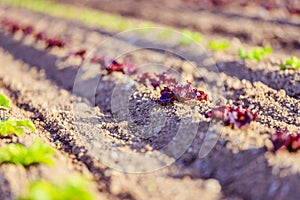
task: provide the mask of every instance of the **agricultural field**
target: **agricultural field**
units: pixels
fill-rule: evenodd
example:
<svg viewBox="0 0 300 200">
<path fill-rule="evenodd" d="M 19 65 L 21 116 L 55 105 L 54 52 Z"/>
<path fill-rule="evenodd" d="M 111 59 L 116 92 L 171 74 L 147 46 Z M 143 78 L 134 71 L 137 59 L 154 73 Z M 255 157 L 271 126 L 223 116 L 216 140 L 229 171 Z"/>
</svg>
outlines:
<svg viewBox="0 0 300 200">
<path fill-rule="evenodd" d="M 53 200 L 109 200 L 223 199 L 300 199 L 300 158 L 300 4 L 296 1 L 280 1 L 178 0 L 126 0 L 118 1 L 92 0 L 0 0 L 0 199 Z"/>
</svg>

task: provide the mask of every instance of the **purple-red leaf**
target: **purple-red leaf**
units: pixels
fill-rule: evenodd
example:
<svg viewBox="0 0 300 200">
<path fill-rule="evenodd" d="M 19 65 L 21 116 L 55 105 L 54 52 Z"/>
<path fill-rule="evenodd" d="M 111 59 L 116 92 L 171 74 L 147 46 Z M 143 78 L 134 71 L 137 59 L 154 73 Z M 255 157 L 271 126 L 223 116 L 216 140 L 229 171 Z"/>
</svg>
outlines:
<svg viewBox="0 0 300 200">
<path fill-rule="evenodd" d="M 60 48 L 64 48 L 66 44 L 65 43 L 65 42 L 59 39 L 55 38 L 50 38 L 46 39 L 46 49 L 50 49 L 56 47 Z"/>
<path fill-rule="evenodd" d="M 34 32 L 34 28 L 31 26 L 24 26 L 22 29 L 23 35 L 26 36 L 32 34 Z"/>
<path fill-rule="evenodd" d="M 82 62 L 85 58 L 86 53 L 86 49 L 81 49 L 74 52 L 72 52 L 68 55 L 71 56 L 72 56 L 81 58 Z"/>
<path fill-rule="evenodd" d="M 114 71 L 118 71 L 123 73 L 123 65 L 115 60 L 112 60 L 108 62 L 109 63 L 104 66 L 106 66 L 105 69 L 110 73 Z"/>
<path fill-rule="evenodd" d="M 124 74 L 128 75 L 132 75 L 138 72 L 139 68 L 139 67 L 129 61 L 125 59 L 123 63 L 121 63 L 115 60 L 111 60 L 105 57 L 103 57 L 99 59 L 99 61 L 104 60 L 104 65 L 106 70 L 110 73 L 114 71 L 122 72 Z M 94 61 L 96 61 L 95 59 Z"/>
<path fill-rule="evenodd" d="M 39 32 L 34 35 L 35 39 L 36 42 L 46 40 L 47 38 L 46 34 L 42 32 Z"/>
<path fill-rule="evenodd" d="M 295 152 L 299 150 L 300 148 L 300 135 L 299 133 L 295 134 L 291 134 L 287 131 L 286 130 L 282 131 L 283 130 L 277 130 L 276 133 L 271 136 L 271 140 L 273 144 L 274 148 L 274 152 L 275 152 L 281 149 L 286 149 L 290 152 Z"/>
<path fill-rule="evenodd" d="M 161 93 L 161 97 L 157 100 L 159 104 L 160 103 L 162 105 L 167 105 L 169 103 L 174 102 L 172 101 L 176 100 L 176 96 L 175 95 L 168 87 L 164 87 L 164 89 L 159 93 Z"/>
<path fill-rule="evenodd" d="M 201 101 L 203 100 L 207 100 L 207 95 L 202 91 L 196 88 L 192 88 L 191 86 L 191 82 L 187 81 L 188 82 L 184 85 L 180 83 L 173 83 L 169 85 L 169 88 L 172 90 L 179 101 L 193 100 L 197 100 Z"/>
<path fill-rule="evenodd" d="M 224 121 L 224 125 L 229 126 L 227 125 L 236 126 L 239 128 L 249 126 L 249 124 L 257 119 L 257 112 L 250 108 L 246 108 L 246 109 L 241 106 L 237 106 L 233 105 L 231 106 L 221 106 L 210 110 L 206 113 L 206 117 L 212 118 L 217 120 L 221 120 Z"/>
<path fill-rule="evenodd" d="M 154 87 L 155 90 L 160 84 L 160 82 L 158 78 L 156 77 L 154 77 L 148 72 L 144 73 L 141 76 L 137 77 L 136 81 L 139 83 L 140 83 L 146 86 L 146 87 L 150 86 L 150 85 Z"/>
</svg>

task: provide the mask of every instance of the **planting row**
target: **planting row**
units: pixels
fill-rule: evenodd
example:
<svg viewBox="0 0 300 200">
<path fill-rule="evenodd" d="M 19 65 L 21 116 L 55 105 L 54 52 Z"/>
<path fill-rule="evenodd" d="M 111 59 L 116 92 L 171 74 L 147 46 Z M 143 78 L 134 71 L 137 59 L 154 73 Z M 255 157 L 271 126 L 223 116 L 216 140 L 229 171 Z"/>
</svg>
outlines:
<svg viewBox="0 0 300 200">
<path fill-rule="evenodd" d="M 85 9 L 73 6 L 68 6 L 61 4 L 52 2 L 44 1 L 46 0 L 40 1 L 27 0 L 23 1 L 8 1 L 10 2 L 2 1 L 16 6 L 24 7 L 30 10 L 45 13 L 50 15 L 64 18 L 69 19 L 75 19 L 86 24 L 90 24 L 99 26 L 101 28 L 107 29 L 110 31 L 119 32 L 121 31 L 139 28 L 139 33 L 144 34 L 152 30 L 146 28 L 153 27 L 161 27 L 161 25 L 155 24 L 151 22 L 134 22 L 130 19 L 123 18 L 117 15 L 103 13 L 100 11 L 96 11 L 89 9 Z M 247 59 L 260 61 L 267 56 L 273 51 L 271 47 L 262 48 L 264 47 L 256 47 L 251 49 L 248 54 L 242 49 L 239 50 L 237 54 L 241 59 Z M 194 43 L 198 43 L 204 41 L 204 37 L 201 33 L 192 31 L 188 29 L 184 29 L 180 31 L 182 35 L 177 44 L 184 45 L 190 45 Z M 231 46 L 229 41 L 223 39 L 218 41 L 210 40 L 205 44 L 210 50 L 215 51 L 223 51 L 227 49 Z M 157 39 L 159 40 L 170 37 L 174 34 L 171 30 L 173 28 L 169 27 L 170 30 L 165 30 L 157 33 Z M 111 23 L 104 23 L 109 22 Z"/>
<path fill-rule="evenodd" d="M 1 28 L 13 35 L 18 34 L 22 34 L 22 37 L 33 37 L 36 43 L 41 42 L 45 43 L 45 49 L 60 48 L 64 48 L 70 44 L 66 41 L 58 37 L 51 37 L 46 34 L 45 31 L 36 31 L 32 25 L 21 24 L 15 21 L 3 17 L 0 21 Z M 245 51 L 244 49 L 240 48 L 237 53 L 240 59 L 246 59 L 258 61 L 261 61 L 272 53 L 272 49 L 269 45 L 265 47 L 255 47 L 248 50 L 250 51 Z M 198 33 L 189 31 L 188 29 L 184 29 L 182 32 L 183 35 L 181 41 L 180 39 L 180 44 L 184 45 L 188 45 L 193 43 L 202 40 L 202 35 Z M 284 70 L 288 69 L 297 70 L 300 68 L 300 61 L 297 57 L 293 56 L 278 65 L 280 70 Z M 209 41 L 207 45 L 213 51 L 224 51 L 230 47 L 230 43 L 226 40 L 221 40 L 217 41 Z M 83 61 L 88 50 L 86 49 L 79 49 L 75 51 L 69 51 L 65 57 L 65 58 L 74 57 L 79 57 Z M 105 55 L 100 56 L 98 55 L 90 60 L 93 62 L 97 62 L 105 59 Z M 164 37 L 169 37 L 167 33 L 163 33 L 166 34 Z"/>
<path fill-rule="evenodd" d="M 154 90 L 159 90 L 161 95 L 157 102 L 162 105 L 170 104 L 174 101 L 179 101 L 183 102 L 189 100 L 198 100 L 200 101 L 207 100 L 207 96 L 203 91 L 196 88 L 192 88 L 189 81 L 185 84 L 178 83 L 175 79 L 169 76 L 168 72 L 164 72 L 164 73 L 152 75 L 149 73 L 145 73 L 139 76 L 136 80 L 138 83 L 147 86 L 152 86 Z M 225 125 L 235 126 L 240 128 L 249 125 L 250 122 L 257 119 L 257 113 L 251 109 L 244 109 L 240 106 L 221 106 L 212 110 L 213 111 L 208 111 L 206 116 L 223 121 Z M 45 46 L 45 49 L 58 48 L 66 48 L 66 42 L 61 40 L 62 39 L 48 37 L 44 32 L 35 32 L 34 27 L 29 25 L 25 25 L 6 19 L 2 19 L 1 24 L 4 30 L 11 34 L 21 34 L 25 37 L 34 37 L 36 42 L 44 42 Z M 121 62 L 111 59 L 104 55 L 97 54 L 90 59 L 90 62 L 99 63 L 102 70 L 106 70 L 108 75 L 113 72 L 121 72 L 127 75 L 132 75 L 138 73 L 139 67 L 128 60 Z M 259 61 L 271 53 L 272 51 L 271 47 L 255 47 L 247 52 L 241 49 L 239 50 L 238 55 L 244 59 L 251 59 Z M 276 133 L 272 140 L 276 150 L 289 146 L 290 142 L 298 141 L 298 137 L 292 137 L 293 139 L 286 137 L 288 139 L 280 139 L 279 137 L 286 138 Z M 291 68 L 294 69 L 299 69 L 299 59 L 293 57 L 280 66 L 283 69 Z M 84 61 L 87 50 L 82 49 L 77 51 L 68 53 L 67 57 L 73 56 L 80 57 Z M 211 41 L 209 44 L 213 48 L 217 50 L 223 49 L 229 45 L 224 41 L 217 43 Z M 282 141 L 278 143 L 279 140 L 288 140 L 283 143 Z M 294 149 L 299 149 L 297 145 Z M 291 135 L 286 133 L 286 131 L 284 135 Z M 290 134 L 294 136 L 299 134 Z M 277 131 L 280 132 L 284 132 L 284 131 Z"/>
<path fill-rule="evenodd" d="M 56 184 L 43 179 L 37 180 L 31 183 L 30 184 L 28 190 L 24 195 L 17 197 L 17 199 L 36 200 L 43 199 L 80 199 L 84 200 L 89 199 L 95 199 L 95 197 L 87 190 L 88 182 L 84 177 L 77 175 L 74 177 L 70 177 L 64 182 L 60 184 Z M 55 152 L 52 148 L 37 138 L 30 147 L 19 143 L 9 143 L 0 147 L 0 164 L 10 163 L 18 165 L 22 165 L 26 167 L 43 164 L 51 166 L 55 164 L 54 156 Z M 9 118 L 3 118 L 0 122 L 0 138 L 8 138 L 14 136 L 21 136 L 25 131 L 27 129 L 34 133 L 36 130 L 34 125 L 31 121 L 26 119 L 20 120 Z M 13 109 L 8 98 L 2 94 L 0 94 L 0 109 L 4 111 L 11 109 Z"/>
</svg>

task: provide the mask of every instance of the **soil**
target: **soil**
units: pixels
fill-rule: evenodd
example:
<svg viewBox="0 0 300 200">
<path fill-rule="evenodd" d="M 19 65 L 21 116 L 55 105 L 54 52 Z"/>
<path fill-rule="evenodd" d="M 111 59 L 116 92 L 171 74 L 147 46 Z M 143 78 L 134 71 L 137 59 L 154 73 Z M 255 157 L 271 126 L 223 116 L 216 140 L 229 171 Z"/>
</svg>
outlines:
<svg viewBox="0 0 300 200">
<path fill-rule="evenodd" d="M 97 1 L 93 0 L 77 1 L 64 0 L 64 2 L 74 5 L 90 7 L 90 8 L 103 10 L 112 13 L 117 13 L 123 16 L 138 18 L 154 21 L 158 23 L 180 28 L 188 28 L 209 35 L 214 35 L 224 37 L 236 37 L 244 43 L 255 45 L 271 44 L 273 48 L 279 49 L 287 49 L 291 51 L 295 54 L 299 55 L 298 49 L 300 48 L 298 31 L 299 27 L 299 20 L 297 17 L 296 21 L 275 19 L 271 16 L 272 20 L 261 18 L 246 17 L 249 11 L 241 11 L 241 7 L 233 6 L 228 10 L 220 10 L 215 11 L 207 9 L 195 9 L 195 6 L 186 6 L 189 4 L 181 3 L 177 4 L 168 0 L 165 0 L 165 3 L 153 1 L 125 0 L 116 4 L 110 1 Z M 257 7 L 251 10 L 257 11 Z"/>
<path fill-rule="evenodd" d="M 29 181 L 39 178 L 43 178 L 60 180 L 62 174 L 81 173 L 92 179 L 91 186 L 99 199 L 191 199 L 297 199 L 300 194 L 298 181 L 300 171 L 299 152 L 293 154 L 283 151 L 273 154 L 269 137 L 277 129 L 287 129 L 293 132 L 299 132 L 300 119 L 299 115 L 300 101 L 300 73 L 291 70 L 280 71 L 275 64 L 297 50 L 298 46 L 289 46 L 298 39 L 297 28 L 283 24 L 276 26 L 277 31 L 289 30 L 282 41 L 278 37 L 279 45 L 270 58 L 263 62 L 240 62 L 234 54 L 241 41 L 233 39 L 233 48 L 226 53 L 209 53 L 217 63 L 219 73 L 206 66 L 201 72 L 202 77 L 188 66 L 185 60 L 167 52 L 146 49 L 126 54 L 136 63 L 142 66 L 150 62 L 169 66 L 192 81 L 199 80 L 196 86 L 202 86 L 210 94 L 212 80 L 204 81 L 204 77 L 218 78 L 224 85 L 227 101 L 242 104 L 246 106 L 254 105 L 259 111 L 258 120 L 245 129 L 223 127 L 221 137 L 213 134 L 206 136 L 210 123 L 204 116 L 205 111 L 213 106 L 213 102 L 199 102 L 188 104 L 178 102 L 171 106 L 161 107 L 154 100 L 160 96 L 158 92 L 142 86 L 133 87 L 122 81 L 124 76 L 119 73 L 103 76 L 96 86 L 95 105 L 93 105 L 94 118 L 86 123 L 74 116 L 74 104 L 89 108 L 87 100 L 83 98 L 87 88 L 74 96 L 73 89 L 75 78 L 79 69 L 80 60 L 63 61 L 64 56 L 70 50 L 81 48 L 92 49 L 113 34 L 94 27 L 89 27 L 77 22 L 51 17 L 21 9 L 0 5 L 0 14 L 23 23 L 33 23 L 35 29 L 44 30 L 50 35 L 68 38 L 70 45 L 65 49 L 44 50 L 43 44 L 35 44 L 32 37 L 22 38 L 17 35 L 13 37 L 3 31 L 0 32 L 0 58 L 1 62 L 0 81 L 0 89 L 14 102 L 13 111 L 6 113 L 17 118 L 30 118 L 38 128 L 36 134 L 28 133 L 20 138 L 0 139 L 0 145 L 10 142 L 29 144 L 36 138 L 41 138 L 56 149 L 56 161 L 60 164 L 54 167 L 34 166 L 27 169 L 20 166 L 6 164 L 0 165 L 0 199 L 12 199 L 22 193 Z M 153 162 L 135 163 L 125 157 L 118 160 L 124 166 L 124 171 L 117 170 L 119 164 L 102 162 L 115 155 L 107 155 L 98 144 L 102 139 L 114 144 L 108 147 L 117 147 L 128 153 L 136 153 L 153 157 L 155 161 L 161 159 L 174 161 L 164 168 L 150 171 Z M 264 26 L 262 21 L 260 25 L 246 23 L 244 30 L 229 19 L 225 19 L 224 24 L 228 23 L 217 37 L 230 34 L 236 36 L 239 30 L 251 35 L 245 46 L 257 44 L 274 39 L 274 34 L 266 35 L 269 29 L 274 29 L 275 25 Z M 129 111 L 123 116 L 115 116 L 113 110 L 123 107 L 116 107 L 110 103 L 124 96 L 127 86 L 135 90 L 129 99 Z M 205 138 L 213 140 L 218 137 L 217 143 L 205 158 L 199 158 L 198 154 Z M 191 140 L 191 145 L 181 155 L 161 149 L 177 137 L 176 147 L 179 151 L 188 145 L 184 142 Z M 118 46 L 106 47 L 105 52 L 112 55 L 119 49 L 125 49 L 137 47 L 125 40 Z M 202 23 L 205 37 L 212 38 L 216 35 L 209 35 L 214 26 L 210 23 Z M 165 122 L 159 131 L 154 130 L 149 136 L 148 130 L 152 123 L 158 125 L 163 117 Z M 200 18 L 221 24 L 218 16 L 211 14 L 211 17 Z M 180 122 L 186 122 L 190 125 L 177 134 Z M 147 173 L 130 173 L 133 168 L 147 171 Z M 287 49 L 282 49 L 284 41 L 289 44 Z M 129 8 L 120 3 L 117 8 Z M 90 76 L 98 77 L 99 70 Z M 129 124 L 136 124 L 128 131 Z M 208 12 L 196 14 L 208 16 Z M 196 134 L 191 136 L 193 127 Z M 114 91 L 120 86 L 119 93 Z M 158 21 L 165 22 L 160 17 Z M 178 24 L 166 23 L 173 26 Z M 193 16 L 189 12 L 186 16 Z M 187 119 L 194 119 L 190 123 Z M 252 31 L 255 25 L 256 31 Z M 257 36 L 257 40 L 252 39 Z"/>
</svg>

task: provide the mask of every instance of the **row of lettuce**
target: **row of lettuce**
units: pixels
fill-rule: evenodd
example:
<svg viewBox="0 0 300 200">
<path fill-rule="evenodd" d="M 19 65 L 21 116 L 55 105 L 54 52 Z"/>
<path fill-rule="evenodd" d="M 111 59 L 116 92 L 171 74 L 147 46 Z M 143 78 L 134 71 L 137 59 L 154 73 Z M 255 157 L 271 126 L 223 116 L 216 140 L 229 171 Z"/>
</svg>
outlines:
<svg viewBox="0 0 300 200">
<path fill-rule="evenodd" d="M 146 28 L 153 27 L 160 27 L 162 26 L 151 22 L 138 22 L 128 18 L 125 18 L 115 14 L 107 13 L 97 10 L 69 5 L 65 5 L 60 3 L 43 0 L 35 1 L 37 0 L 0 0 L 0 2 L 10 5 L 16 6 L 28 9 L 33 11 L 47 14 L 51 16 L 59 17 L 67 19 L 77 20 L 85 24 L 97 26 L 103 29 L 106 29 L 113 32 L 117 32 L 139 28 L 141 33 L 144 33 L 152 30 Z M 272 48 L 269 46 L 262 47 L 258 46 L 246 51 L 241 48 L 238 50 L 237 55 L 242 59 L 246 59 L 260 61 L 268 56 L 272 53 Z M 188 29 L 178 30 L 182 33 L 178 43 L 185 46 L 204 41 L 204 37 L 200 32 L 192 31 Z M 224 39 L 215 41 L 210 39 L 205 45 L 212 51 L 225 51 L 231 47 L 231 42 Z M 282 62 L 283 63 L 278 63 L 280 69 L 284 70 L 287 69 L 291 69 L 295 70 L 300 69 L 300 59 L 294 56 L 293 56 Z M 174 32 L 170 27 L 165 27 L 166 29 L 157 32 L 157 37 L 158 39 L 171 37 Z"/>
<path fill-rule="evenodd" d="M 75 174 L 73 177 L 64 177 L 67 179 L 60 184 L 54 183 L 44 179 L 38 179 L 30 184 L 26 193 L 21 196 L 16 197 L 16 199 L 25 200 L 31 200 L 50 199 L 48 200 L 67 199 L 90 200 L 95 199 L 94 195 L 87 189 L 89 184 L 87 179 L 86 179 L 80 175 Z M 56 165 L 55 160 L 55 150 L 39 139 L 35 139 L 31 145 L 27 146 L 20 143 L 6 143 L 0 147 L 0 164 L 3 165 L 10 163 L 17 165 L 21 165 L 28 169 L 30 166 L 47 165 L 50 167 Z M 20 137 L 26 132 L 36 133 L 36 129 L 33 123 L 27 119 L 15 119 L 8 117 L 0 119 L 0 138 Z M 4 95 L 0 93 L 0 109 L 5 112 L 12 108 L 9 99 Z"/>
<path fill-rule="evenodd" d="M 168 77 L 168 73 L 164 73 L 153 76 L 151 76 L 148 72 L 137 78 L 137 82 L 138 82 L 146 86 L 152 85 L 156 90 L 156 88 L 160 89 L 161 97 L 156 101 L 163 105 L 167 105 L 177 100 L 185 100 L 196 99 L 201 101 L 208 99 L 204 91 L 192 87 L 190 82 L 184 85 L 177 83 L 173 78 Z M 43 42 L 46 50 L 49 50 L 53 48 L 65 48 L 67 43 L 58 37 L 50 37 L 44 32 L 35 31 L 35 28 L 31 25 L 25 25 L 9 19 L 3 18 L 1 21 L 1 27 L 10 34 L 22 34 L 22 37 L 34 37 L 36 42 Z M 250 122 L 257 119 L 256 113 L 253 113 L 251 109 L 244 109 L 239 106 L 235 107 L 229 106 L 221 106 L 210 113 L 218 113 L 219 115 L 210 114 L 215 118 L 222 121 L 229 125 L 236 125 L 237 127 L 248 126 Z M 123 63 L 111 58 L 109 58 L 105 55 L 94 55 L 90 60 L 90 62 L 100 64 L 101 68 L 109 73 L 116 72 L 122 72 L 123 74 L 130 75 L 137 73 L 139 67 L 125 59 Z M 56 16 L 69 18 L 62 13 L 69 13 L 64 9 L 71 9 L 70 12 L 74 12 L 81 8 L 74 7 L 46 1 L 32 2 L 34 4 L 29 4 L 32 0 L 18 1 L 13 1 L 10 3 L 16 6 L 21 6 L 32 10 L 41 12 L 47 10 L 45 6 L 53 8 L 53 9 L 49 14 Z M 240 49 L 236 54 L 242 59 L 246 59 L 260 61 L 268 56 L 272 53 L 272 49 L 269 45 L 264 47 L 255 47 L 248 50 Z M 183 45 L 187 45 L 191 42 L 198 42 L 202 40 L 203 36 L 199 33 L 190 31 L 186 29 L 182 31 L 183 36 L 180 42 Z M 281 69 L 293 69 L 295 70 L 300 68 L 300 63 L 299 59 L 295 57 L 292 57 L 279 65 Z M 230 47 L 229 41 L 223 40 L 221 41 L 209 41 L 208 44 L 212 50 L 225 50 Z M 67 53 L 67 56 L 77 56 L 84 60 L 85 56 L 88 51 L 85 49 L 80 49 L 76 51 Z M 272 139 L 276 150 L 276 142 L 280 135 L 287 135 L 287 144 L 281 142 L 279 146 L 288 146 L 292 140 L 289 138 L 288 134 L 283 131 L 279 131 L 278 138 Z M 88 10 L 87 8 L 86 12 L 89 13 L 99 13 L 98 19 L 101 21 L 101 15 L 104 13 Z M 114 20 L 114 15 L 105 14 L 108 20 Z M 125 18 L 116 18 L 122 22 L 131 23 Z M 165 37 L 169 37 L 169 32 L 163 32 Z M 296 138 L 292 139 L 298 141 L 298 135 Z M 103 25 L 99 25 L 103 27 L 108 28 Z M 235 117 L 229 117 L 227 116 L 237 116 Z M 85 17 L 89 18 L 88 14 Z M 158 86 L 163 85 L 161 88 Z M 76 16 L 71 16 L 76 18 Z"/>
</svg>

